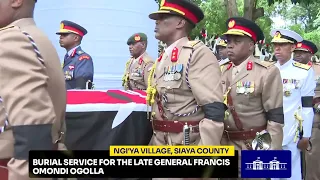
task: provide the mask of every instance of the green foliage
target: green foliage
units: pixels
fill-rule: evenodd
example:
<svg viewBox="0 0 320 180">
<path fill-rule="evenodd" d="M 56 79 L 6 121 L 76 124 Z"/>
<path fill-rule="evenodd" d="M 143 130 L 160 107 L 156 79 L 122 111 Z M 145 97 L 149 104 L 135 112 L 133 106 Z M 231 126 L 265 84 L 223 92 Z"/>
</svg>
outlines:
<svg viewBox="0 0 320 180">
<path fill-rule="evenodd" d="M 265 36 L 265 42 L 269 44 L 271 40 L 270 32 L 275 22 L 272 21 L 272 17 L 276 17 L 281 16 L 286 22 L 289 26 L 283 28 L 288 28 L 295 31 L 300 34 L 306 39 L 315 42 L 320 48 L 320 0 L 256 0 L 256 8 L 264 8 L 264 16 L 257 19 L 256 22 L 259 25 L 263 31 Z M 204 12 L 205 16 L 204 20 L 199 23 L 192 32 L 190 36 L 192 39 L 200 36 L 200 32 L 202 28 L 206 29 L 209 37 L 213 35 L 220 35 L 227 30 L 226 21 L 228 18 L 227 10 L 225 4 L 225 0 L 191 0 L 199 6 Z M 244 13 L 244 0 L 237 0 L 237 8 L 241 17 Z"/>
<path fill-rule="evenodd" d="M 224 32 L 226 31 L 226 23 L 225 23 L 228 17 L 223 4 L 223 0 L 214 0 L 216 1 L 211 0 L 211 1 L 202 2 L 200 5 L 201 8 L 204 12 L 205 16 L 204 20 L 199 23 L 193 31 L 192 30 L 191 37 L 192 39 L 200 35 L 201 28 L 205 28 L 208 32 L 208 36 L 215 35 L 220 35 Z"/>
</svg>

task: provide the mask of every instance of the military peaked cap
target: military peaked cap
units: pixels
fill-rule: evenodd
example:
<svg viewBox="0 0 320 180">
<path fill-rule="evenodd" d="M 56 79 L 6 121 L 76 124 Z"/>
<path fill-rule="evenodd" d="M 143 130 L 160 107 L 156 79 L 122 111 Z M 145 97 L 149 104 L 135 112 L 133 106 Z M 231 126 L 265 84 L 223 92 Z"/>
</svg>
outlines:
<svg viewBox="0 0 320 180">
<path fill-rule="evenodd" d="M 162 0 L 160 6 L 159 10 L 150 14 L 149 17 L 150 19 L 157 20 L 159 19 L 159 14 L 170 14 L 179 16 L 183 17 L 188 20 L 191 24 L 195 25 L 201 21 L 204 17 L 204 14 L 202 10 L 196 5 L 189 0 Z"/>
<path fill-rule="evenodd" d="M 313 54 L 317 53 L 318 49 L 316 45 L 312 42 L 311 41 L 303 40 L 302 42 L 298 43 L 297 43 L 295 51 L 296 50 L 306 51 L 309 52 Z"/>
<path fill-rule="evenodd" d="M 261 40 L 264 40 L 264 35 L 260 27 L 254 22 L 250 20 L 240 17 L 232 17 L 227 20 L 227 27 L 228 29 L 226 33 L 223 34 L 226 35 L 233 35 L 244 36 L 248 36 L 254 40 L 254 42 L 257 42 Z"/>
<path fill-rule="evenodd" d="M 87 34 L 87 30 L 81 26 L 75 23 L 70 21 L 64 20 L 65 21 L 61 21 L 60 25 L 60 29 L 56 34 L 60 35 L 61 34 L 65 34 L 72 33 L 82 36 L 82 37 Z"/>
<path fill-rule="evenodd" d="M 273 29 L 270 34 L 273 38 L 271 42 L 274 43 L 288 43 L 295 44 L 302 41 L 303 39 L 299 34 L 293 31 L 285 29 Z"/>
</svg>

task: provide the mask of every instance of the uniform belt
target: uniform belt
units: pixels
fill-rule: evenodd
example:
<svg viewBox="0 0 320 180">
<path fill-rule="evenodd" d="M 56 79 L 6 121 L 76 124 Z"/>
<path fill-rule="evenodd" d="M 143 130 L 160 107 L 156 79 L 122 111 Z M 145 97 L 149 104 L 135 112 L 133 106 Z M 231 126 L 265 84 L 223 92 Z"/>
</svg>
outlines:
<svg viewBox="0 0 320 180">
<path fill-rule="evenodd" d="M 258 127 L 250 130 L 242 131 L 229 131 L 225 130 L 224 133 L 224 137 L 228 138 L 229 140 L 233 140 L 237 141 L 242 140 L 247 140 L 254 139 L 256 136 L 257 132 L 260 132 L 266 129 L 266 126 L 260 126 L 262 127 Z"/>
<path fill-rule="evenodd" d="M 195 132 L 195 133 L 199 132 L 199 122 L 201 121 L 173 121 L 163 120 L 165 121 L 159 120 L 152 120 L 153 128 L 155 130 L 164 132 L 175 133 L 179 133 L 183 132 L 183 126 L 187 124 L 189 126 L 191 126 L 191 132 Z"/>
</svg>

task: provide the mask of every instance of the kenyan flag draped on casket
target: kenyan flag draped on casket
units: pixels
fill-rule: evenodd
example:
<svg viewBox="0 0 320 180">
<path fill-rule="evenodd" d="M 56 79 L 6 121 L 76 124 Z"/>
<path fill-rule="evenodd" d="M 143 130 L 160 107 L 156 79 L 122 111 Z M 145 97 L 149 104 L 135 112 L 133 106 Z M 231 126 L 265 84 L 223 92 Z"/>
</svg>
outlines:
<svg viewBox="0 0 320 180">
<path fill-rule="evenodd" d="M 83 90 L 71 90 L 67 92 L 66 126 L 67 124 L 66 142 L 67 148 L 71 150 L 104 150 L 108 149 L 110 145 L 147 145 L 151 139 L 152 133 L 152 127 L 150 122 L 147 118 L 146 93 L 142 91 L 106 90 L 107 91 Z"/>
</svg>

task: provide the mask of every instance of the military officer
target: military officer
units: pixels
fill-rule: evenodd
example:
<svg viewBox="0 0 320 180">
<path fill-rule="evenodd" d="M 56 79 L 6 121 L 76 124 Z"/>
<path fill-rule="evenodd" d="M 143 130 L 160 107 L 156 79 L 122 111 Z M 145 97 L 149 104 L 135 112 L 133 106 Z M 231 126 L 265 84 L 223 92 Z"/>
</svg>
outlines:
<svg viewBox="0 0 320 180">
<path fill-rule="evenodd" d="M 312 42 L 307 40 L 303 40 L 302 42 L 297 43 L 296 47 L 294 51 L 294 59 L 295 61 L 303 64 L 307 64 L 311 66 L 312 66 L 312 62 L 311 59 L 315 54 L 318 50 L 316 45 Z"/>
<path fill-rule="evenodd" d="M 163 0 L 158 11 L 150 14 L 149 17 L 156 21 L 155 32 L 155 37 L 168 45 L 165 51 L 158 59 L 152 69 L 149 78 L 147 93 L 147 102 L 152 108 L 151 119 L 153 124 L 154 134 L 150 143 L 152 145 L 179 145 L 183 144 L 198 145 L 219 145 L 223 131 L 223 120 L 225 108 L 223 101 L 222 87 L 220 81 L 220 71 L 218 61 L 209 48 L 200 41 L 189 41 L 187 36 L 197 23 L 201 21 L 204 17 L 202 10 L 191 2 L 187 0 Z M 183 128 L 191 130 L 190 135 L 183 133 Z"/>
<path fill-rule="evenodd" d="M 217 48 L 218 53 L 220 58 L 219 63 L 220 65 L 225 63 L 225 62 L 229 61 L 227 53 L 227 37 L 224 35 L 222 36 L 218 39 Z"/>
<path fill-rule="evenodd" d="M 151 68 L 154 62 L 152 58 L 150 57 L 146 51 L 147 47 L 147 35 L 143 33 L 135 33 L 128 39 L 127 44 L 129 46 L 129 50 L 131 55 L 131 58 L 127 61 L 125 70 L 123 78 L 123 85 L 126 90 L 146 90 L 147 86 L 148 78 Z"/>
<path fill-rule="evenodd" d="M 311 41 L 303 40 L 302 42 L 298 43 L 294 52 L 294 60 L 303 64 L 307 64 L 313 67 L 315 78 L 316 84 L 315 95 L 313 101 L 313 106 L 315 114 L 313 121 L 312 135 L 310 139 L 311 145 L 305 154 L 305 164 L 306 162 L 305 175 L 306 175 L 305 180 L 320 180 L 320 158 L 319 160 L 320 152 L 320 105 L 320 64 L 316 62 L 312 64 L 311 58 L 318 50 L 317 46 Z"/>
<path fill-rule="evenodd" d="M 59 42 L 61 47 L 66 48 L 67 52 L 64 58 L 63 66 L 63 70 L 65 75 L 66 86 L 67 90 L 72 89 L 91 89 L 92 87 L 94 71 L 93 62 L 91 56 L 83 51 L 80 45 L 83 38 L 87 33 L 87 30 L 81 26 L 75 23 L 70 21 L 65 20 L 60 23 L 60 30 L 56 34 L 61 36 Z"/>
<path fill-rule="evenodd" d="M 230 61 L 227 56 L 227 39 L 225 35 L 224 35 L 220 37 L 219 36 L 218 42 L 216 46 L 217 48 L 217 52 L 220 59 L 219 62 L 220 67 L 221 71 L 223 70 L 225 65 L 230 63 Z"/>
<path fill-rule="evenodd" d="M 260 40 L 264 39 L 263 33 L 259 26 L 253 22 L 244 18 L 238 17 L 234 17 L 227 20 L 228 29 L 226 33 L 228 43 L 227 50 L 228 57 L 232 63 L 227 62 L 222 72 L 222 83 L 224 91 L 225 103 L 229 107 L 225 117 L 225 129 L 223 138 L 221 143 L 225 145 L 233 145 L 238 150 L 252 150 L 253 148 L 251 144 L 257 133 L 266 130 L 270 133 L 272 139 L 271 148 L 275 150 L 281 149 L 283 134 L 282 128 L 283 126 L 283 110 L 282 105 L 283 101 L 282 94 L 282 86 L 280 73 L 273 63 L 262 61 L 253 57 L 253 53 L 255 48 L 255 44 Z"/>
<path fill-rule="evenodd" d="M 301 171 L 301 160 L 300 151 L 308 149 L 309 143 L 309 138 L 311 137 L 312 123 L 314 115 L 312 105 L 312 100 L 314 96 L 314 91 L 316 84 L 314 80 L 314 70 L 308 65 L 302 64 L 293 60 L 292 53 L 295 49 L 297 43 L 303 40 L 301 36 L 294 31 L 283 29 L 276 29 L 271 31 L 270 35 L 273 37 L 272 42 L 274 47 L 274 51 L 277 61 L 276 65 L 280 70 L 283 86 L 283 94 L 284 122 L 284 136 L 282 146 L 284 150 L 290 150 L 292 154 L 292 177 L 288 179 L 297 180 L 302 180 Z"/>
<path fill-rule="evenodd" d="M 59 60 L 58 54 L 49 39 L 36 25 L 33 18 L 33 12 L 35 5 L 35 1 L 29 0 L 2 0 L 0 3 L 0 38 L 0 95 L 1 99 L 0 106 L 0 170 L 8 170 L 8 174 L 2 174 L 0 171 L 0 179 L 19 180 L 29 180 L 28 162 L 29 150 L 42 150 L 65 149 L 63 135 L 65 132 L 65 126 L 64 122 L 66 106 L 66 92 L 64 79 Z"/>
</svg>

